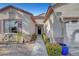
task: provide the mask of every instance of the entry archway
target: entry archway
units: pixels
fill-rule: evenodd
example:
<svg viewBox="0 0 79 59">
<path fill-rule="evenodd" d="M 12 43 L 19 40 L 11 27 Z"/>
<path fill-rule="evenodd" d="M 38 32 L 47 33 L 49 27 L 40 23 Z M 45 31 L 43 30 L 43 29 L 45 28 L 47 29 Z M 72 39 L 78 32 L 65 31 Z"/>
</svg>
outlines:
<svg viewBox="0 0 79 59">
<path fill-rule="evenodd" d="M 36 33 L 37 35 L 41 35 L 44 31 L 43 25 L 41 24 L 36 24 Z"/>
</svg>

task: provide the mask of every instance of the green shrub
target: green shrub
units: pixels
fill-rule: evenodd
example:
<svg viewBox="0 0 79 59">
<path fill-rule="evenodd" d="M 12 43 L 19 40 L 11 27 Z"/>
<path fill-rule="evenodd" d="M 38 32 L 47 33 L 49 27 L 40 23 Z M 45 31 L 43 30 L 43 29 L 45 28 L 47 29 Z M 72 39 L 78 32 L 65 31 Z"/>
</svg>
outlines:
<svg viewBox="0 0 79 59">
<path fill-rule="evenodd" d="M 61 54 L 61 46 L 58 44 L 52 44 L 50 43 L 50 39 L 47 37 L 45 33 L 44 34 L 43 32 L 42 37 L 45 43 L 47 50 L 48 55 L 51 56 L 60 56 Z"/>
<path fill-rule="evenodd" d="M 21 32 L 17 32 L 16 35 L 17 39 L 16 37 L 16 41 L 18 44 L 22 36 L 22 33 Z"/>
<path fill-rule="evenodd" d="M 32 41 L 36 40 L 37 36 L 35 32 L 34 35 L 33 33 L 31 39 Z"/>
<path fill-rule="evenodd" d="M 49 56 L 60 56 L 61 54 L 61 48 L 59 44 L 55 44 L 47 43 L 46 44 L 47 51 Z"/>
<path fill-rule="evenodd" d="M 49 42 L 50 42 L 50 40 L 46 35 L 44 32 L 42 35 L 43 41 L 44 39 L 45 44 Z"/>
</svg>

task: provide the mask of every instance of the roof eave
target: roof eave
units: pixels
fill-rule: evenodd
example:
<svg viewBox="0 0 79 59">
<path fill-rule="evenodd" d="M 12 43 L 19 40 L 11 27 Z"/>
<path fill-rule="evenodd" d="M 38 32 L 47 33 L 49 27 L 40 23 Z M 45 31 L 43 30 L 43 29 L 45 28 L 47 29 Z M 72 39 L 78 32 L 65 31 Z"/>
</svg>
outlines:
<svg viewBox="0 0 79 59">
<path fill-rule="evenodd" d="M 9 8 L 13 8 L 21 11 L 32 16 L 33 14 L 24 10 L 21 9 L 11 5 L 8 5 L 8 6 L 1 8 L 0 11 L 1 12 L 6 9 Z"/>
<path fill-rule="evenodd" d="M 55 11 L 50 7 L 49 6 L 47 13 L 46 12 L 44 23 L 45 23 L 51 14 L 52 13 Z"/>
</svg>

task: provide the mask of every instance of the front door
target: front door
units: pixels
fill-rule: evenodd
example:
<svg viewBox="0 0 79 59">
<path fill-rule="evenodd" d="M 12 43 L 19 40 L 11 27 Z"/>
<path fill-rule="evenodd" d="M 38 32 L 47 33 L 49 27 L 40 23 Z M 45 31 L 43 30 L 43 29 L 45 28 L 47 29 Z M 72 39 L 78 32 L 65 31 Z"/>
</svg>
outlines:
<svg viewBox="0 0 79 59">
<path fill-rule="evenodd" d="M 37 35 L 41 35 L 43 33 L 44 29 L 42 24 L 36 24 L 35 31 Z"/>
<path fill-rule="evenodd" d="M 41 26 L 38 26 L 38 34 L 41 35 Z"/>
</svg>

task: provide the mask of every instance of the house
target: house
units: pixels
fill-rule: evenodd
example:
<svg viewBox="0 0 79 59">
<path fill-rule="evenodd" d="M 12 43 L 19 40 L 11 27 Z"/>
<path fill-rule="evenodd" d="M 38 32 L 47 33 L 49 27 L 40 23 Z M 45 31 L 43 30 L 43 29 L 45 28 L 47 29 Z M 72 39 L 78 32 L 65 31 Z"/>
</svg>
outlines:
<svg viewBox="0 0 79 59">
<path fill-rule="evenodd" d="M 16 33 L 22 33 L 22 35 L 21 35 L 22 37 L 18 37 L 21 39 L 18 41 L 23 42 L 23 40 L 25 41 L 29 41 L 31 38 L 32 34 L 36 33 L 37 35 L 41 35 L 42 33 L 46 33 L 46 34 L 50 39 L 50 43 L 63 43 L 67 44 L 67 45 L 69 48 L 71 54 L 76 55 L 78 54 L 76 53 L 79 53 L 78 49 L 74 48 L 75 47 L 79 47 L 78 45 L 79 43 L 79 36 L 78 38 L 79 34 L 79 4 L 73 3 L 58 3 L 54 4 L 51 4 L 48 8 L 47 12 L 36 16 L 33 16 L 33 14 L 29 12 L 18 8 L 13 6 L 7 6 L 3 8 L 0 9 L 0 43 L 2 42 L 6 43 L 4 42 L 11 42 L 16 41 Z"/>
<path fill-rule="evenodd" d="M 49 6 L 48 10 L 45 16 L 44 24 L 45 32 L 50 39 L 50 43 L 62 42 L 61 38 L 62 40 L 63 38 L 63 37 L 62 34 L 63 36 L 62 31 L 61 24 L 59 20 L 58 21 L 58 17 L 56 17 L 56 16 L 53 9 L 51 9 L 53 8 Z"/>
<path fill-rule="evenodd" d="M 79 43 L 78 37 L 77 37 L 79 34 L 78 35 L 79 31 L 78 22 L 79 16 L 78 18 L 79 14 L 79 10 L 78 12 L 79 8 L 78 6 L 79 4 L 71 3 L 73 4 L 65 3 L 58 3 L 54 4 L 51 4 L 51 6 L 49 6 L 47 12 L 45 13 L 39 14 L 41 15 L 33 16 L 33 14 L 24 10 L 17 8 L 13 6 L 7 6 L 3 8 L 0 9 L 0 32 L 2 36 L 5 36 L 5 34 L 13 34 L 17 32 L 18 30 L 18 32 L 22 32 L 24 35 L 24 37 L 31 37 L 32 34 L 35 33 L 38 35 L 40 35 L 45 32 L 48 37 L 50 38 L 50 42 L 53 43 L 58 43 L 56 42 L 60 43 L 64 43 L 68 45 L 70 45 L 74 43 Z"/>
<path fill-rule="evenodd" d="M 79 43 L 78 34 L 79 36 L 79 25 L 78 27 L 79 23 L 78 20 L 79 22 L 79 4 L 73 3 L 58 3 L 53 5 L 52 3 L 51 6 L 49 6 L 47 13 L 46 12 L 44 23 L 47 24 L 43 27 L 48 28 L 46 34 L 50 36 L 48 37 L 51 37 L 52 41 L 58 41 L 59 43 L 59 41 L 70 45 L 71 44 L 75 43 Z M 52 35 L 49 35 L 50 34 Z"/>
<path fill-rule="evenodd" d="M 0 35 L 3 35 L 0 37 L 10 37 L 10 35 L 8 36 L 4 34 L 15 34 L 17 32 L 22 32 L 24 35 L 24 37 L 29 37 L 29 40 L 31 36 L 34 32 L 35 34 L 35 22 L 32 18 L 33 14 L 29 12 L 23 10 L 15 7 L 13 6 L 7 6 L 5 7 L 0 9 Z M 6 39 L 3 41 L 7 41 L 11 40 L 12 42 L 13 39 L 8 39 L 10 38 Z M 2 40 L 1 43 L 3 40 L 2 38 Z M 15 41 L 16 40 L 14 40 L 14 41 Z M 22 43 L 22 40 L 21 41 Z"/>
<path fill-rule="evenodd" d="M 67 45 L 69 49 L 69 53 L 73 55 L 78 55 L 79 53 L 79 36 L 78 38 L 79 34 L 79 4 L 73 3 L 55 3 L 57 4 L 52 4 L 49 6 L 45 16 L 45 18 L 43 22 L 44 22 L 44 31 L 46 34 L 50 39 L 50 43 L 63 43 Z"/>
</svg>

